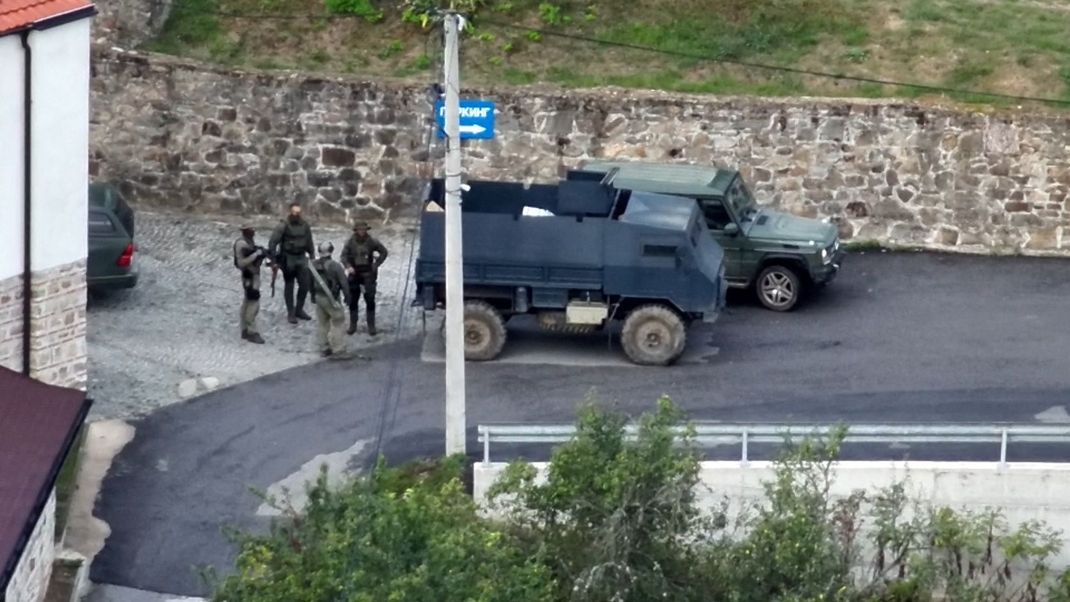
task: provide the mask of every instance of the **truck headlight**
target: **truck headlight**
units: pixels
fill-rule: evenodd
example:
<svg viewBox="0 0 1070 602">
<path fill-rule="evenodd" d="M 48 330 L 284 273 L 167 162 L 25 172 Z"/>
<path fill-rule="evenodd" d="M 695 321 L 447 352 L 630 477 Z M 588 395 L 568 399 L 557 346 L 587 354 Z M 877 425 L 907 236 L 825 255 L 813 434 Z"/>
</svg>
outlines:
<svg viewBox="0 0 1070 602">
<path fill-rule="evenodd" d="M 823 264 L 826 264 L 830 262 L 832 258 L 832 254 L 830 253 L 828 248 L 821 248 L 821 259 Z"/>
</svg>

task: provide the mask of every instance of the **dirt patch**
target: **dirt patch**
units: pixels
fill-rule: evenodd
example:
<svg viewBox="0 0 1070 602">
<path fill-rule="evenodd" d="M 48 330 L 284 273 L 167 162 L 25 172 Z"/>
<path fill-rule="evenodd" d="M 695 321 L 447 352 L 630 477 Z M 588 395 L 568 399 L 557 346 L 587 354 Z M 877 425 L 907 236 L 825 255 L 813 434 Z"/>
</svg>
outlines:
<svg viewBox="0 0 1070 602">
<path fill-rule="evenodd" d="M 906 26 L 906 22 L 899 14 L 890 12 L 885 16 L 884 23 L 884 27 L 887 31 L 896 32 L 900 31 Z"/>
<path fill-rule="evenodd" d="M 82 463 L 76 479 L 75 491 L 71 498 L 70 516 L 64 542 L 66 546 L 84 556 L 88 565 L 99 552 L 111 532 L 109 525 L 93 515 L 96 499 L 100 491 L 103 480 L 115 457 L 134 437 L 134 428 L 122 420 L 105 420 L 88 424 Z"/>
<path fill-rule="evenodd" d="M 1043 61 L 1049 64 L 1043 65 L 1033 64 L 1028 72 L 1013 64 L 1001 66 L 990 79 L 992 91 L 1026 96 L 1058 98 L 1064 87 L 1058 73 L 1058 67 L 1043 58 L 1037 58 L 1036 61 Z M 1037 77 L 1038 72 L 1046 74 L 1046 77 Z"/>
</svg>

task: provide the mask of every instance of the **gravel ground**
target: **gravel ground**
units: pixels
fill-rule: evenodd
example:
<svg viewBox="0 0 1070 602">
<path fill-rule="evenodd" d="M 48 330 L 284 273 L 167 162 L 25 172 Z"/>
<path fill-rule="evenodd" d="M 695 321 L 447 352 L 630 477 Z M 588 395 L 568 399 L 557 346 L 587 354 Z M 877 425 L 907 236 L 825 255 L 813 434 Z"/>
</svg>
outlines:
<svg viewBox="0 0 1070 602">
<path fill-rule="evenodd" d="M 88 306 L 89 394 L 95 401 L 91 419 L 133 418 L 186 398 L 296 366 L 321 361 L 315 346 L 315 321 L 288 325 L 283 298 L 283 280 L 280 272 L 275 298 L 270 297 L 270 269 L 263 269 L 262 303 L 257 325 L 268 344 L 255 346 L 239 338 L 238 313 L 242 295 L 239 274 L 232 264 L 231 244 L 239 235 L 235 219 L 141 212 L 137 216 L 139 284 L 129 291 L 91 295 Z M 361 332 L 348 338 L 351 348 L 365 348 L 419 334 L 421 327 L 421 311 L 407 306 L 414 293 L 410 272 L 417 240 L 415 224 L 405 223 L 376 228 L 372 232 L 392 253 L 380 271 L 377 301 L 379 336 L 372 338 Z M 316 244 L 329 239 L 336 245 L 336 260 L 349 231 L 343 228 L 313 228 Z M 255 221 L 257 243 L 265 246 L 275 221 L 262 219 Z M 313 314 L 310 301 L 305 309 Z"/>
</svg>

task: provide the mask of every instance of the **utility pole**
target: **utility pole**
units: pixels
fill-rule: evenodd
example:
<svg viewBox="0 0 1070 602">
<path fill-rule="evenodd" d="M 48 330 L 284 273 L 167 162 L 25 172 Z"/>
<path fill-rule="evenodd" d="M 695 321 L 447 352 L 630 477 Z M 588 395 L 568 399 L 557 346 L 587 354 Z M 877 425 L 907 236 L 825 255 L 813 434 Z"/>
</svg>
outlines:
<svg viewBox="0 0 1070 602">
<path fill-rule="evenodd" d="M 466 407 L 464 343 L 464 316 L 461 196 L 461 158 L 458 40 L 462 21 L 457 13 L 449 12 L 444 17 L 445 43 L 444 75 L 445 83 L 445 136 L 446 142 L 445 173 L 445 254 L 446 316 L 445 320 L 446 390 L 446 417 L 445 434 L 447 455 L 466 453 Z"/>
</svg>

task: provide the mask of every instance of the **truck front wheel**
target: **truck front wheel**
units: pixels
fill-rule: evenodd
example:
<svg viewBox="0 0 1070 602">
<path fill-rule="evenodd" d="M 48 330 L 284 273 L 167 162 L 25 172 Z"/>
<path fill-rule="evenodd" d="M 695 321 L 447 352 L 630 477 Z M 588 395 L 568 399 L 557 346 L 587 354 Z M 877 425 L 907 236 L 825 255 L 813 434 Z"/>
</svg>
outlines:
<svg viewBox="0 0 1070 602">
<path fill-rule="evenodd" d="M 686 342 L 686 326 L 678 314 L 665 306 L 657 305 L 643 305 L 630 312 L 624 323 L 621 336 L 622 347 L 631 361 L 641 365 L 667 365 L 678 359 L 683 352 Z"/>
<path fill-rule="evenodd" d="M 481 301 L 466 301 L 464 311 L 464 336 L 465 358 L 472 361 L 486 361 L 495 359 L 501 352 L 506 340 L 506 331 L 504 321 L 500 312 L 488 303 Z"/>
</svg>

